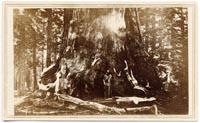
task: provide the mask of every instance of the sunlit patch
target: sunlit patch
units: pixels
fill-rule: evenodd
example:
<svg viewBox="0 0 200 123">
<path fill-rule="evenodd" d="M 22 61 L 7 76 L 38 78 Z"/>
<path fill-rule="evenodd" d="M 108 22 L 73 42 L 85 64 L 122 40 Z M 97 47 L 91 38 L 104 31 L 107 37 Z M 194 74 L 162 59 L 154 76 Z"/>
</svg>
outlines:
<svg viewBox="0 0 200 123">
<path fill-rule="evenodd" d="M 116 33 L 118 33 L 120 28 L 125 28 L 125 22 L 123 16 L 124 15 L 120 13 L 115 11 L 115 9 L 113 12 L 105 17 L 104 16 L 102 21 L 106 28 L 110 31 Z"/>
</svg>

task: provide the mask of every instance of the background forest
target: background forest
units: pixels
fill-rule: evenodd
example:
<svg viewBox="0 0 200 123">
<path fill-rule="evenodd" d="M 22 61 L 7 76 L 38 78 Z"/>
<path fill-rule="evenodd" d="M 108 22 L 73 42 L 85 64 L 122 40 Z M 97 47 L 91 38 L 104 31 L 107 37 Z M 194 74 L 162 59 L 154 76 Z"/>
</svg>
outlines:
<svg viewBox="0 0 200 123">
<path fill-rule="evenodd" d="M 54 62 L 60 64 L 60 58 L 66 58 L 67 66 L 70 72 L 76 74 L 74 80 L 79 81 L 76 76 L 82 73 L 79 77 L 80 81 L 91 81 L 94 91 L 89 89 L 91 97 L 97 98 L 104 97 L 102 90 L 103 86 L 100 82 L 108 68 L 113 76 L 113 91 L 111 96 L 127 96 L 156 97 L 156 104 L 160 113 L 169 114 L 184 114 L 188 113 L 188 27 L 187 8 L 142 8 L 132 9 L 128 8 L 92 9 L 85 9 L 81 8 L 71 9 L 58 8 L 48 9 L 39 8 L 37 9 L 15 9 L 13 14 L 14 24 L 14 64 L 15 78 L 14 89 L 17 96 L 22 96 L 39 90 L 38 84 L 41 78 L 41 74 Z M 139 94 L 130 87 L 130 83 L 125 84 L 121 81 L 133 81 L 135 78 L 139 86 L 148 90 L 148 94 Z M 85 100 L 88 95 L 82 87 L 79 87 L 75 95 L 71 95 Z M 122 78 L 114 77 L 113 73 L 121 74 Z M 99 59 L 103 61 L 96 65 L 92 65 Z M 88 69 L 91 73 L 87 74 Z M 131 76 L 130 80 L 127 76 Z M 80 95 L 84 90 L 84 94 Z"/>
</svg>

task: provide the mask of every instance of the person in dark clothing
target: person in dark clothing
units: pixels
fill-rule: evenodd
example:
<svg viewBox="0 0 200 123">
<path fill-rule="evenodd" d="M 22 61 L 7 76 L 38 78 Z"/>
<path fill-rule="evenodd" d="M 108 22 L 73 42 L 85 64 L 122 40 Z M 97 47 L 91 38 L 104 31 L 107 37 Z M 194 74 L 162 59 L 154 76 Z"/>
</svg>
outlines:
<svg viewBox="0 0 200 123">
<path fill-rule="evenodd" d="M 104 94 L 105 98 L 107 98 L 111 97 L 111 91 L 112 93 L 111 88 L 111 83 L 112 75 L 110 71 L 108 69 L 106 73 L 107 74 L 105 74 L 103 79 L 104 87 Z"/>
</svg>

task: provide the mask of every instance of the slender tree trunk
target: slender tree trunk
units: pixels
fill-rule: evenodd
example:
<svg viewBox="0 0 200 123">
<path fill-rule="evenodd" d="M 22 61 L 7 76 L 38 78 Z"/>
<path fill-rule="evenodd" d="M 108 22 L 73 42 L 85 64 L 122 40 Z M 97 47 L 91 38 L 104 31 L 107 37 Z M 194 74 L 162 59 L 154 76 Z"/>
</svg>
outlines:
<svg viewBox="0 0 200 123">
<path fill-rule="evenodd" d="M 15 90 L 19 89 L 17 87 L 18 83 L 16 75 L 16 67 L 14 70 L 15 74 L 14 75 L 14 90 Z M 15 66 L 16 66 L 16 65 L 15 64 Z"/>
<path fill-rule="evenodd" d="M 33 51 L 33 83 L 34 81 L 33 86 L 35 87 L 33 87 L 35 91 L 37 88 L 37 69 L 36 56 L 36 43 L 34 40 Z"/>
<path fill-rule="evenodd" d="M 47 12 L 49 16 L 48 18 L 48 22 L 46 23 L 48 23 L 47 28 L 47 50 L 46 63 L 46 67 L 50 66 L 51 62 L 51 58 L 52 46 L 52 35 L 51 31 L 52 27 L 52 9 L 46 9 Z"/>
<path fill-rule="evenodd" d="M 27 72 L 25 78 L 26 83 L 26 87 L 29 91 L 30 87 L 30 72 L 27 68 Z"/>
<path fill-rule="evenodd" d="M 188 75 L 188 69 L 187 71 L 188 65 L 188 49 L 187 45 L 188 47 L 188 42 L 186 38 L 186 34 L 188 34 L 184 32 L 187 31 L 188 31 L 186 27 L 185 29 L 185 25 L 184 21 L 186 18 L 184 17 L 184 13 L 182 7 L 180 11 L 181 11 L 181 38 L 182 48 L 181 46 L 182 51 L 183 63 L 184 64 L 182 69 L 184 70 L 183 73 L 183 75 L 186 81 L 184 81 L 180 84 L 184 87 L 180 88 L 185 90 L 183 91 L 182 89 L 182 93 L 184 96 L 187 95 L 188 91 L 187 86 L 188 88 L 188 81 L 187 83 Z"/>
<path fill-rule="evenodd" d="M 136 20 L 136 22 L 139 34 L 139 41 L 141 44 L 142 40 L 142 35 L 140 27 L 141 23 L 140 25 L 140 20 L 138 10 L 137 8 L 133 9 L 135 10 Z"/>
<path fill-rule="evenodd" d="M 44 68 L 44 50 L 42 48 L 42 63 L 41 68 L 42 66 L 42 72 Z"/>
<path fill-rule="evenodd" d="M 186 40 L 185 31 L 185 26 L 184 28 L 185 24 L 184 21 L 185 19 L 183 11 L 183 9 L 181 9 L 181 40 L 183 43 L 182 42 L 183 46 L 182 50 L 183 48 L 183 52 L 182 56 L 186 56 L 184 58 L 184 64 L 187 64 L 188 61 L 187 56 L 188 56 L 187 52 L 188 50 L 187 49 L 188 43 L 187 42 L 189 41 Z"/>
<path fill-rule="evenodd" d="M 22 35 L 23 33 L 22 42 L 23 42 L 22 45 L 22 65 L 23 65 L 25 66 L 21 69 L 20 70 L 22 71 L 18 71 L 21 73 L 20 76 L 19 84 L 20 88 L 20 92 L 23 92 L 25 89 L 25 79 L 24 79 L 26 75 L 25 74 L 25 70 L 27 69 L 26 67 L 26 63 L 25 59 L 26 61 L 26 56 L 25 55 L 26 49 L 25 44 L 26 40 L 25 37 L 26 39 L 25 34 L 25 26 L 24 24 L 22 29 L 23 31 Z"/>
<path fill-rule="evenodd" d="M 155 22 L 156 24 L 155 19 L 155 15 L 152 20 L 152 30 L 153 28 L 152 37 L 152 45 L 153 43 L 152 48 L 154 51 L 156 47 L 156 42 L 157 44 L 156 40 L 156 36 L 154 28 L 155 30 Z"/>
<path fill-rule="evenodd" d="M 147 32 L 149 32 L 149 26 L 148 28 L 149 24 L 148 21 L 145 21 L 145 28 L 146 32 L 145 43 L 144 42 L 145 47 L 145 51 L 149 52 L 148 51 L 149 47 L 149 36 Z"/>
<path fill-rule="evenodd" d="M 64 26 L 63 36 L 62 40 L 59 55 L 60 53 L 60 57 L 62 57 L 65 49 L 66 48 L 68 44 L 67 45 L 68 41 L 67 43 L 68 36 L 70 25 L 70 21 L 72 20 L 73 14 L 73 9 L 64 9 L 64 24 L 63 28 Z"/>
</svg>

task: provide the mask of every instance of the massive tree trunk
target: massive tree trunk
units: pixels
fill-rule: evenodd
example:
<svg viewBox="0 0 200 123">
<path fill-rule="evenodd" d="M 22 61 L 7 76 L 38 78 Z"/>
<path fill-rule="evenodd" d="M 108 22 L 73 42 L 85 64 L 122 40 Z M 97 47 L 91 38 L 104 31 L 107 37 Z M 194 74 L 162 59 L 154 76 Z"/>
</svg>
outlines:
<svg viewBox="0 0 200 123">
<path fill-rule="evenodd" d="M 68 45 L 71 47 L 71 44 L 69 45 L 68 32 L 73 33 L 74 29 L 79 38 L 84 35 L 83 43 L 78 44 L 80 48 L 78 50 L 83 53 L 87 50 L 85 55 L 89 59 L 90 63 L 97 58 L 97 62 L 95 64 L 91 64 L 88 69 L 92 72 L 88 76 L 94 88 L 93 92 L 96 96 L 103 97 L 104 89 L 103 81 L 106 71 L 109 70 L 114 75 L 113 69 L 115 68 L 117 71 L 122 73 L 122 76 L 118 77 L 113 77 L 113 84 L 116 93 L 117 93 L 121 96 L 126 95 L 131 96 L 135 94 L 133 86 L 131 86 L 131 80 L 127 78 L 127 74 L 125 70 L 124 72 L 125 65 L 124 61 L 127 61 L 129 75 L 130 75 L 138 81 L 138 86 L 141 87 L 141 86 L 145 87 L 149 83 L 152 88 L 160 88 L 161 84 L 156 71 L 156 65 L 151 63 L 149 56 L 145 51 L 142 45 L 142 35 L 140 29 L 139 17 L 136 9 L 132 9 L 126 8 L 123 15 L 119 10 L 113 9 L 107 9 L 99 11 L 99 9 L 80 9 L 74 14 L 72 9 L 64 9 L 64 27 L 63 38 L 60 49 L 60 59 L 66 51 L 65 49 Z M 85 21 L 89 18 L 80 18 L 85 14 L 90 17 L 90 21 Z M 120 23 L 124 23 L 126 27 L 117 24 L 120 24 L 115 21 L 119 19 Z M 93 15 L 95 11 L 99 13 L 94 15 Z M 78 72 L 73 70 L 69 72 Z M 90 25 L 84 27 L 88 23 Z M 74 81 L 79 77 L 75 77 Z M 86 64 L 81 64 L 82 67 Z M 76 67 L 80 67 L 80 66 L 73 65 Z M 83 35 L 85 31 L 87 34 Z M 68 59 L 70 57 L 64 56 Z M 122 31 L 119 29 L 123 28 Z M 104 56 L 108 53 L 109 55 Z M 81 59 L 84 61 L 85 58 Z M 71 59 L 76 59 L 75 57 Z M 83 79 L 82 77 L 78 79 Z M 83 30 L 82 32 L 79 30 Z M 59 64 L 59 62 L 56 63 Z M 74 69 L 80 69 L 76 68 Z"/>
<path fill-rule="evenodd" d="M 152 60 L 144 49 L 142 45 L 142 41 L 140 29 L 138 27 L 140 26 L 138 20 L 139 22 L 139 18 L 138 18 L 136 9 L 134 9 L 135 13 L 134 14 L 133 10 L 126 8 L 125 11 L 125 19 L 126 29 L 127 33 L 125 42 L 125 47 L 127 47 L 126 52 L 128 52 L 130 54 L 129 59 L 131 59 L 133 60 L 129 60 L 129 65 L 132 66 L 133 74 L 139 83 L 140 84 L 143 86 L 145 86 L 149 83 L 152 88 L 156 89 L 160 89 L 161 87 L 161 82 L 156 71 L 156 64 L 152 64 L 151 62 Z"/>
</svg>

